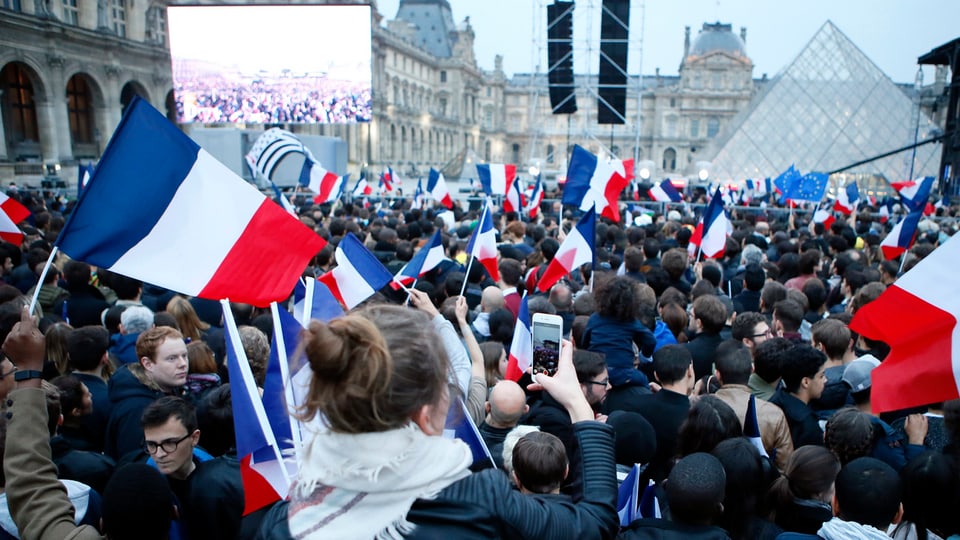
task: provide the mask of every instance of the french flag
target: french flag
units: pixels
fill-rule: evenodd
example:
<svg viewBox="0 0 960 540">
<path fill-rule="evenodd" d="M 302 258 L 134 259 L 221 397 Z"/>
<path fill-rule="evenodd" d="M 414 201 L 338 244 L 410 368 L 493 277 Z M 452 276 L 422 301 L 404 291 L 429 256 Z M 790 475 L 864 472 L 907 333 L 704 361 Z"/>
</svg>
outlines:
<svg viewBox="0 0 960 540">
<path fill-rule="evenodd" d="M 137 98 L 132 102 L 111 139 L 94 174 L 80 198 L 56 242 L 60 249 L 72 258 L 187 295 L 216 300 L 224 298 L 261 307 L 287 297 L 309 260 L 326 245 L 325 241 L 197 145 L 144 100 Z M 171 265 L 180 265 L 172 272 Z"/>
<path fill-rule="evenodd" d="M 393 171 L 391 167 L 387 167 L 385 171 L 381 174 L 380 179 L 380 186 L 382 191 L 389 192 L 393 191 L 393 184 L 396 179 Z"/>
<path fill-rule="evenodd" d="M 427 191 L 431 194 L 432 198 L 444 206 L 449 209 L 453 209 L 453 201 L 447 187 L 443 174 L 435 169 L 431 168 L 429 173 Z"/>
<path fill-rule="evenodd" d="M 521 301 L 510 350 L 505 378 L 517 382 L 531 366 L 533 354 L 532 335 L 528 303 L 529 295 L 525 295 Z"/>
<path fill-rule="evenodd" d="M 659 184 L 654 186 L 648 190 L 648 194 L 654 201 L 665 202 L 682 202 L 682 196 L 676 189 L 669 180 L 664 180 Z"/>
<path fill-rule="evenodd" d="M 476 166 L 480 183 L 485 194 L 489 196 L 494 195 L 505 195 L 508 187 L 513 181 L 516 176 L 516 165 L 510 164 L 477 164 Z"/>
<path fill-rule="evenodd" d="M 661 508 L 656 493 L 656 485 L 653 480 L 649 480 L 648 484 L 645 488 L 639 504 L 638 513 L 640 518 L 662 518 Z"/>
<path fill-rule="evenodd" d="M 458 439 L 464 442 L 470 448 L 473 459 L 473 464 L 488 463 L 493 464 L 492 456 L 477 427 L 467 411 L 462 399 L 458 396 L 448 409 L 448 413 L 443 432 L 444 437 L 450 439 Z"/>
<path fill-rule="evenodd" d="M 352 192 L 352 197 L 359 197 L 366 196 L 372 194 L 373 190 L 365 178 L 361 176 L 358 180 Z"/>
<path fill-rule="evenodd" d="M 558 281 L 571 273 L 584 264 L 594 264 L 594 249 L 596 217 L 594 209 L 592 207 L 581 219 L 566 237 L 538 283 L 536 288 L 542 292 L 546 292 Z"/>
<path fill-rule="evenodd" d="M 290 214 L 296 217 L 296 210 L 287 197 L 285 197 L 279 187 L 271 180 L 269 181 L 274 194 L 274 201 Z"/>
<path fill-rule="evenodd" d="M 307 327 L 311 320 L 316 320 L 327 322 L 343 315 L 344 311 L 336 298 L 327 286 L 313 278 L 307 277 L 302 280 L 298 281 L 294 290 L 294 302 L 292 308 L 293 314 L 296 319 L 303 327 Z"/>
<path fill-rule="evenodd" d="M 545 196 L 542 180 L 539 174 L 529 197 L 526 208 L 528 214 L 531 220 L 536 219 L 539 214 L 541 204 Z"/>
<path fill-rule="evenodd" d="M 77 196 L 79 197 L 88 182 L 92 176 L 95 169 L 94 165 L 92 163 L 84 164 L 80 163 L 78 166 L 78 187 Z"/>
<path fill-rule="evenodd" d="M 424 192 L 422 188 L 422 179 L 418 179 L 417 186 L 415 190 L 412 203 L 411 208 L 420 209 L 424 208 Z"/>
<path fill-rule="evenodd" d="M 763 445 L 762 439 L 759 427 L 755 397 L 751 393 L 743 424 L 744 428 L 743 433 L 745 437 L 749 438 L 752 445 L 756 447 L 760 454 L 765 457 L 770 457 Z"/>
<path fill-rule="evenodd" d="M 349 175 L 339 176 L 332 172 L 326 170 L 320 164 L 309 159 L 305 159 L 300 176 L 300 184 L 310 190 L 317 194 L 314 198 L 314 203 L 321 204 L 335 201 L 339 197 L 343 190 Z"/>
<path fill-rule="evenodd" d="M 510 184 L 503 201 L 503 208 L 504 212 L 515 212 L 519 214 L 523 208 L 523 196 L 521 191 L 519 178 L 515 178 Z"/>
<path fill-rule="evenodd" d="M 922 215 L 922 209 L 910 213 L 905 218 L 895 225 L 891 231 L 880 244 L 881 249 L 884 255 L 885 259 L 890 260 L 894 259 L 910 248 L 914 241 L 916 235 L 919 222 Z"/>
<path fill-rule="evenodd" d="M 894 182 L 890 184 L 898 193 L 903 204 L 911 211 L 924 208 L 927 204 L 932 188 L 934 179 L 931 175 L 913 180 L 901 182 Z"/>
<path fill-rule="evenodd" d="M 838 193 L 837 199 L 834 205 L 834 210 L 838 211 L 848 216 L 855 212 L 860 198 L 858 187 L 856 181 L 853 181 L 846 186 L 845 189 L 840 190 Z"/>
<path fill-rule="evenodd" d="M 23 233 L 16 225 L 31 215 L 30 211 L 18 201 L 10 197 L 4 193 L 0 193 L 0 239 L 20 247 L 24 237 Z"/>
<path fill-rule="evenodd" d="M 813 219 L 814 223 L 823 223 L 825 230 L 829 230 L 829 229 L 836 220 L 831 211 L 823 209 L 818 209 L 814 212 Z"/>
<path fill-rule="evenodd" d="M 731 225 L 724 209 L 722 196 L 718 187 L 701 220 L 698 224 L 690 240 L 690 246 L 698 246 L 705 258 L 718 258 L 722 256 L 725 250 L 726 238 Z"/>
<path fill-rule="evenodd" d="M 405 285 L 409 285 L 423 275 L 437 267 L 439 264 L 447 259 L 444 253 L 441 230 L 437 229 L 428 243 L 420 248 L 420 249 L 413 257 L 398 273 L 395 277 L 396 280 Z"/>
<path fill-rule="evenodd" d="M 281 447 L 273 428 L 279 429 L 287 436 L 286 440 L 292 440 L 286 408 L 274 412 L 275 417 L 271 420 L 260 396 L 231 311 L 229 301 L 221 300 L 223 306 L 225 327 L 227 333 L 226 346 L 227 365 L 231 383 L 231 398 L 236 441 L 237 454 L 240 459 L 240 469 L 245 499 L 243 515 L 247 515 L 270 504 L 286 498 L 291 481 L 288 465 L 284 461 Z"/>
<path fill-rule="evenodd" d="M 575 145 L 568 165 L 567 178 L 563 192 L 562 203 L 577 206 L 580 210 L 585 211 L 594 206 L 601 215 L 615 222 L 620 220 L 618 201 L 621 193 L 632 178 L 633 160 L 613 160 L 609 162 L 604 161 L 579 145 Z"/>
<path fill-rule="evenodd" d="M 620 520 L 620 527 L 629 527 L 633 521 L 642 517 L 639 513 L 639 501 L 638 496 L 641 473 L 641 465 L 635 464 L 620 485 L 618 489 L 617 510 Z"/>
<path fill-rule="evenodd" d="M 493 226 L 492 216 L 489 205 L 485 205 L 479 221 L 471 236 L 467 246 L 466 251 L 468 257 L 475 257 L 486 269 L 492 280 L 496 281 L 499 279 L 498 264 L 498 253 L 496 239 L 496 231 Z"/>
<path fill-rule="evenodd" d="M 915 406 L 960 398 L 960 328 L 956 322 L 960 312 L 960 295 L 945 292 L 959 290 L 960 274 L 955 270 L 960 256 L 960 239 L 955 235 L 888 287 L 880 297 L 857 311 L 850 325 L 851 330 L 869 338 L 883 341 L 890 346 L 890 352 L 879 367 L 871 373 L 872 385 L 871 402 L 874 413 L 910 408 Z"/>
<path fill-rule="evenodd" d="M 351 233 L 347 233 L 339 243 L 335 252 L 336 267 L 317 279 L 327 286 L 336 299 L 348 309 L 352 309 L 388 284 L 393 279 L 392 275 L 374 255 Z"/>
</svg>

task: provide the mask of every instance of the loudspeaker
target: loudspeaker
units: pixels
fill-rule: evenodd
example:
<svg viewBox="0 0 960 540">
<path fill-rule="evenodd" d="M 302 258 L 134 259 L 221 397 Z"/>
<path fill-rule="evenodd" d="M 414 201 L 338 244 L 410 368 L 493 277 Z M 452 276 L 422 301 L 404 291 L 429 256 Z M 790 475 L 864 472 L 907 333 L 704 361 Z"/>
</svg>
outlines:
<svg viewBox="0 0 960 540">
<path fill-rule="evenodd" d="M 574 2 L 557 1 L 547 6 L 548 60 L 549 64 L 548 75 L 548 85 L 552 114 L 569 114 L 577 111 L 574 88 L 572 35 L 573 26 L 572 21 Z"/>
<path fill-rule="evenodd" d="M 628 53 L 630 0 L 602 0 L 600 54 L 598 75 L 598 124 L 624 124 L 626 111 L 627 61 Z"/>
</svg>

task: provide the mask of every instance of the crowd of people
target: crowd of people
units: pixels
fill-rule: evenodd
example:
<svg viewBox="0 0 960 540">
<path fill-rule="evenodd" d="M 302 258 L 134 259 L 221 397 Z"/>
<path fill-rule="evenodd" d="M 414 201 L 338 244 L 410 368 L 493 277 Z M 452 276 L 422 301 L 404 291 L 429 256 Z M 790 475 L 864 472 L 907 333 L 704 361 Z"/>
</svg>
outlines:
<svg viewBox="0 0 960 540">
<path fill-rule="evenodd" d="M 470 264 L 465 249 L 481 209 L 457 205 L 451 222 L 400 198 L 374 209 L 350 203 L 299 208 L 300 220 L 330 242 L 303 272 L 317 278 L 335 267 L 334 248 L 351 232 L 394 274 L 440 229 L 447 258 L 409 289 L 386 287 L 340 318 L 307 326 L 300 345 L 312 372 L 307 401 L 296 417 L 325 427 L 305 439 L 298 473 L 286 499 L 249 512 L 236 443 L 220 303 L 184 295 L 58 256 L 41 283 L 40 274 L 71 206 L 41 195 L 11 192 L 34 212 L 22 245 L 0 244 L 4 284 L 0 285 L 0 398 L 6 411 L 0 417 L 0 538 L 55 539 L 520 538 L 731 539 L 960 539 L 960 519 L 953 510 L 960 501 L 960 399 L 875 415 L 871 406 L 871 374 L 890 352 L 886 343 L 855 334 L 849 326 L 855 314 L 956 232 L 957 207 L 944 207 L 922 222 L 917 241 L 901 261 L 884 260 L 878 244 L 889 227 L 867 208 L 826 228 L 802 212 L 755 205 L 732 213 L 733 230 L 720 260 L 698 260 L 690 241 L 697 217 L 680 206 L 629 219 L 597 222 L 594 264 L 577 268 L 543 293 L 535 288 L 579 214 L 548 198 L 534 222 L 497 211 L 498 274 L 494 280 L 481 264 Z M 557 374 L 506 378 L 523 303 L 528 312 L 560 315 L 564 334 Z M 273 329 L 273 317 L 261 307 L 230 304 L 255 381 L 263 392 Z M 461 400 L 491 455 L 478 461 L 464 441 L 444 436 L 449 409 Z M 623 480 L 639 473 L 637 496 L 654 494 L 658 508 L 634 520 L 623 516 Z M 181 261 L 169 271 L 189 271 L 189 261 Z"/>
</svg>

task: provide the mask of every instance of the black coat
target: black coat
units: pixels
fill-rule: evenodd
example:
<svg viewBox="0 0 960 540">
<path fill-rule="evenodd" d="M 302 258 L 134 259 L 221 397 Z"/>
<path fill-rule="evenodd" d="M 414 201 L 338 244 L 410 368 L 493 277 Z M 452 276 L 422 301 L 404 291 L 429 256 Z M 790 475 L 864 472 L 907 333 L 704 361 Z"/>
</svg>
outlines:
<svg viewBox="0 0 960 540">
<path fill-rule="evenodd" d="M 692 355 L 695 377 L 697 380 L 713 374 L 714 353 L 716 349 L 723 340 L 720 334 L 714 334 L 701 332 L 690 341 L 684 345 Z"/>
<path fill-rule="evenodd" d="M 667 390 L 661 390 L 657 393 L 637 398 L 631 407 L 623 410 L 636 412 L 644 416 L 653 427 L 657 437 L 657 447 L 655 455 L 646 471 L 649 477 L 659 482 L 667 476 L 671 467 L 670 463 L 676 452 L 679 428 L 688 415 L 690 406 L 689 398 L 685 395 Z"/>
<path fill-rule="evenodd" d="M 99 290 L 91 285 L 86 285 L 81 287 L 73 287 L 67 286 L 70 296 L 58 300 L 54 303 L 52 315 L 62 318 L 75 328 L 86 326 L 102 326 L 101 314 L 111 306 Z"/>
<path fill-rule="evenodd" d="M 68 440 L 58 435 L 51 438 L 50 443 L 52 460 L 57 467 L 58 478 L 77 481 L 89 486 L 99 493 L 103 493 L 105 487 L 115 469 L 115 462 L 109 457 L 99 453 L 87 451 L 82 451 L 72 448 Z"/>
<path fill-rule="evenodd" d="M 794 448 L 799 448 L 806 445 L 818 445 L 823 446 L 823 432 L 819 425 L 818 417 L 813 409 L 802 401 L 787 392 L 783 388 L 779 388 L 769 401 L 780 407 L 783 411 L 791 432 Z"/>
<path fill-rule="evenodd" d="M 109 420 L 107 424 L 104 448 L 104 452 L 115 460 L 119 460 L 128 453 L 140 450 L 143 439 L 143 432 L 140 421 L 144 409 L 164 394 L 154 390 L 141 383 L 131 371 L 129 366 L 122 366 L 111 378 L 108 385 L 108 390 L 111 407 Z"/>
<path fill-rule="evenodd" d="M 580 422 L 573 427 L 574 436 L 583 452 L 579 454 L 579 464 L 584 472 L 582 497 L 575 503 L 553 495 L 547 497 L 523 495 L 515 489 L 502 471 L 490 469 L 471 475 L 447 487 L 433 500 L 416 500 L 406 518 L 418 526 L 409 538 L 477 539 L 500 538 L 539 538 L 588 540 L 615 537 L 620 521 L 616 511 L 617 490 L 614 459 L 614 441 L 612 428 L 598 422 Z"/>
<path fill-rule="evenodd" d="M 636 521 L 628 528 L 622 532 L 618 538 L 625 540 L 641 540 L 645 539 L 654 540 L 730 540 L 729 536 L 722 528 L 713 526 L 701 526 L 687 525 L 663 519 L 650 518 Z"/>
<path fill-rule="evenodd" d="M 186 519 L 189 537 L 214 540 L 253 539 L 266 510 L 243 517 L 244 501 L 244 494 L 239 461 L 235 453 L 229 453 L 224 456 L 200 463 L 190 477 L 183 503 L 187 510 Z"/>
</svg>

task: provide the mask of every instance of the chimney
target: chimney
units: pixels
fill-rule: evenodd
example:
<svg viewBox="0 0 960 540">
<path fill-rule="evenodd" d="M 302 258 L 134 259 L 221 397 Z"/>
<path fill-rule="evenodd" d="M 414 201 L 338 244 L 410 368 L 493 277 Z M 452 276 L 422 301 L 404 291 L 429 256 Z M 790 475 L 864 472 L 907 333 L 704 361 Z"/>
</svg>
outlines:
<svg viewBox="0 0 960 540">
<path fill-rule="evenodd" d="M 690 45 L 690 26 L 685 26 L 684 53 L 684 58 L 688 57 Z"/>
</svg>

